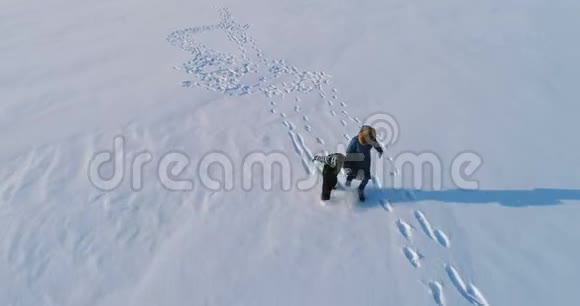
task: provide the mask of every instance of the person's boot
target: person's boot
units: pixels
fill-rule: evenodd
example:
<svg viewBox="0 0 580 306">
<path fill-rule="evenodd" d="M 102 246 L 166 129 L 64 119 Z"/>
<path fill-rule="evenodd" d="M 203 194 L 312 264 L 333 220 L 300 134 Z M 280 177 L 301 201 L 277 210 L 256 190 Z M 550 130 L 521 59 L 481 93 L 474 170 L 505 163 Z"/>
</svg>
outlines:
<svg viewBox="0 0 580 306">
<path fill-rule="evenodd" d="M 321 194 L 321 200 L 324 201 L 330 200 L 331 194 L 332 193 L 328 190 L 323 190 Z"/>
<path fill-rule="evenodd" d="M 362 203 L 363 202 L 367 199 L 366 198 L 364 194 L 364 190 L 362 189 L 358 189 L 358 193 L 359 199 Z"/>
</svg>

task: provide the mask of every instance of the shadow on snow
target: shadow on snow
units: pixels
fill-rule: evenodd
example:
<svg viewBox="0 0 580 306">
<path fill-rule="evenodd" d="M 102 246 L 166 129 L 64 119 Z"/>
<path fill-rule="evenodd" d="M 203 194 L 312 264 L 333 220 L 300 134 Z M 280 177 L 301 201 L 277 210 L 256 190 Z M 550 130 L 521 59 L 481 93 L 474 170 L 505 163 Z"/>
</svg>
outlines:
<svg viewBox="0 0 580 306">
<path fill-rule="evenodd" d="M 472 190 L 454 189 L 434 191 L 427 191 L 412 189 L 378 189 L 368 186 L 366 194 L 368 199 L 362 206 L 376 205 L 376 203 L 387 200 L 393 204 L 407 202 L 430 201 L 436 201 L 448 203 L 478 204 L 497 203 L 504 206 L 513 207 L 540 206 L 558 205 L 568 200 L 580 200 L 580 190 L 568 189 L 557 189 L 539 188 L 527 190 Z"/>
</svg>

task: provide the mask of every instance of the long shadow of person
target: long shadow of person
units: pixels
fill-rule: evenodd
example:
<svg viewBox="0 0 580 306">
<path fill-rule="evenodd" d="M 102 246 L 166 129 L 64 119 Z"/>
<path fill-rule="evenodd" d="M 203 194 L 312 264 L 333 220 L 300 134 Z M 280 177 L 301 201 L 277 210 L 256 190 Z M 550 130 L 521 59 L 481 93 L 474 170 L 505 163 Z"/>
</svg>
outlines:
<svg viewBox="0 0 580 306">
<path fill-rule="evenodd" d="M 563 204 L 564 201 L 580 200 L 580 190 L 572 189 L 561 189 L 539 188 L 524 190 L 473 190 L 453 189 L 433 191 L 426 191 L 414 189 L 396 189 L 388 188 L 384 189 L 368 188 L 368 201 L 361 206 L 368 207 L 379 204 L 388 200 L 391 204 L 399 203 L 425 201 L 435 201 L 447 203 L 464 204 L 480 204 L 497 203 L 504 206 L 513 207 L 542 206 L 546 206 Z"/>
</svg>

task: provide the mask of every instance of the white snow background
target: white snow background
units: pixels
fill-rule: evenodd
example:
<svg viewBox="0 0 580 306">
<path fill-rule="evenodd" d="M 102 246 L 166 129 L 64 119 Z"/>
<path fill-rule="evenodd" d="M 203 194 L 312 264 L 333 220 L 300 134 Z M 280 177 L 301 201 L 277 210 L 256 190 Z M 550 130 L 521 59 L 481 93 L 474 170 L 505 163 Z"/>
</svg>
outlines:
<svg viewBox="0 0 580 306">
<path fill-rule="evenodd" d="M 517 306 L 580 305 L 576 287 L 580 284 L 580 175 L 577 118 L 580 113 L 580 20 L 580 2 L 571 0 L 485 1 L 436 0 L 322 0 L 168 1 L 3 0 L 0 7 L 0 306 L 207 305 L 502 305 Z M 306 190 L 295 187 L 297 180 L 320 177 L 310 159 L 314 153 L 340 150 L 369 118 L 389 120 L 370 122 L 383 128 L 382 136 L 392 138 L 382 159 L 373 153 L 376 179 L 367 187 L 367 201 L 359 204 L 349 192 L 338 189 L 326 206 L 319 202 L 321 181 Z M 99 190 L 88 177 L 96 154 L 113 149 L 115 138 L 124 140 L 123 180 L 112 191 Z M 260 186 L 264 177 L 243 172 L 242 163 L 252 154 L 276 152 L 288 158 L 292 188 L 283 188 L 286 176 L 274 175 L 271 188 Z M 160 182 L 158 163 L 170 152 L 187 155 L 191 162 L 179 177 L 192 179 L 193 187 L 185 191 L 170 190 Z M 233 166 L 233 183 L 212 190 L 197 174 L 199 163 L 207 156 L 226 156 Z M 469 152 L 483 163 L 468 179 L 480 182 L 477 190 L 463 190 L 452 179 L 453 161 Z M 436 155 L 442 170 L 413 176 L 413 169 L 395 165 L 405 156 Z M 143 167 L 142 188 L 135 190 L 131 161 L 145 151 L 153 160 Z M 209 166 L 212 181 L 223 181 L 223 169 Z M 429 188 L 440 177 L 442 188 Z M 110 164 L 102 172 L 112 174 Z M 393 185 L 400 178 L 405 186 Z"/>
</svg>

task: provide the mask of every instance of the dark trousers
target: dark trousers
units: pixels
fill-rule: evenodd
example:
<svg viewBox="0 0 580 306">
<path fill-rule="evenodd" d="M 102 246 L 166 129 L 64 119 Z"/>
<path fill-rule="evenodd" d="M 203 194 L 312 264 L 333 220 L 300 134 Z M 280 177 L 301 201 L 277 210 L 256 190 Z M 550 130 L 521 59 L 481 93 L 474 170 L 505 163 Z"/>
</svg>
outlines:
<svg viewBox="0 0 580 306">
<path fill-rule="evenodd" d="M 362 191 L 366 186 L 371 178 L 370 169 L 366 168 L 368 169 L 352 169 L 346 179 L 348 183 L 349 182 L 358 177 L 362 178 L 361 179 L 361 182 L 358 187 L 358 189 Z"/>
<path fill-rule="evenodd" d="M 337 183 L 337 176 L 338 175 L 329 173 L 330 174 L 323 174 L 322 192 L 321 197 L 322 200 L 329 200 L 331 195 L 332 190 L 334 189 Z"/>
</svg>

